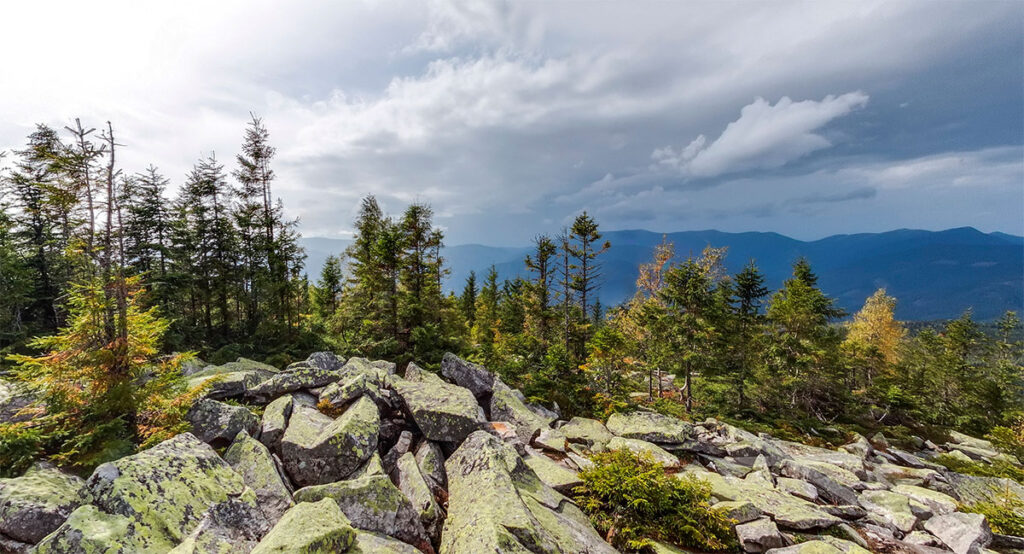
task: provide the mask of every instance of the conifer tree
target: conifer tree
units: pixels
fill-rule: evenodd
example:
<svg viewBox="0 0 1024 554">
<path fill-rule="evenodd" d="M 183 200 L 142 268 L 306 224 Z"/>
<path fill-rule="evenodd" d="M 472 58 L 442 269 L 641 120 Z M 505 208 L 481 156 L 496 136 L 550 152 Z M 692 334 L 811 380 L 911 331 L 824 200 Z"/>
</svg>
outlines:
<svg viewBox="0 0 1024 554">
<path fill-rule="evenodd" d="M 529 292 L 527 306 L 526 323 L 528 330 L 544 347 L 547 343 L 552 315 L 550 311 L 550 304 L 552 293 L 552 287 L 555 276 L 555 258 L 557 254 L 556 244 L 546 234 L 534 238 L 534 253 L 525 257 L 525 266 L 533 275 L 528 288 Z"/>
<path fill-rule="evenodd" d="M 467 278 L 462 292 L 458 299 L 459 309 L 463 319 L 470 330 L 473 327 L 475 320 L 476 300 L 478 291 L 477 287 L 475 271 L 471 270 Z"/>
</svg>

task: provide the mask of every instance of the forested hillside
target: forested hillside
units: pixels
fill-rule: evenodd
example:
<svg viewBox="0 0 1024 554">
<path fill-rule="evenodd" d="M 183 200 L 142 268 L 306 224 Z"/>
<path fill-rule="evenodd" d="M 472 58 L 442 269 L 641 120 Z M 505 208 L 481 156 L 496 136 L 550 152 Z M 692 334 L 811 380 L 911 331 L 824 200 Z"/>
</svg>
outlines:
<svg viewBox="0 0 1024 554">
<path fill-rule="evenodd" d="M 397 214 L 387 214 L 372 196 L 363 199 L 345 255 L 328 257 L 314 283 L 303 277 L 304 252 L 274 193 L 273 146 L 261 119 L 254 117 L 240 135 L 240 152 L 231 162 L 201 158 L 168 202 L 169 181 L 155 167 L 133 175 L 117 167 L 118 141 L 110 124 L 100 131 L 78 125 L 59 131 L 40 125 L 20 151 L 10 153 L 10 168 L 3 176 L 4 208 L 0 228 L 2 346 L 9 378 L 33 393 L 38 418 L 0 425 L 0 457 L 12 468 L 40 455 L 85 468 L 179 431 L 191 400 L 202 394 L 181 377 L 193 354 L 220 365 L 245 355 L 280 368 L 318 349 L 437 369 L 445 352 L 453 352 L 486 365 L 533 401 L 557 405 L 564 416 L 598 416 L 645 407 L 686 418 L 723 417 L 813 440 L 842 440 L 844 431 L 887 428 L 901 434 L 951 428 L 979 434 L 1020 427 L 1024 401 L 1019 318 L 1008 310 L 986 334 L 968 310 L 938 327 L 911 334 L 897 316 L 901 299 L 882 287 L 864 290 L 867 268 L 854 269 L 857 260 L 888 256 L 919 264 L 894 237 L 920 249 L 921 240 L 937 245 L 936 257 L 955 243 L 1000 267 L 1013 265 L 991 241 L 1017 241 L 961 229 L 935 235 L 908 231 L 862 237 L 835 237 L 806 246 L 775 235 L 751 234 L 732 249 L 707 247 L 729 237 L 707 234 L 666 236 L 641 258 L 653 235 L 643 232 L 601 233 L 599 222 L 584 212 L 556 236 L 541 235 L 521 256 L 518 277 L 503 279 L 495 268 L 466 275 L 455 293 L 445 291 L 452 263 L 430 206 L 416 202 Z M 828 293 L 811 256 L 838 275 L 851 272 L 852 294 L 869 296 L 854 312 Z M 784 280 L 770 280 L 750 252 L 779 241 L 792 243 Z M 600 292 L 616 266 L 631 266 L 634 293 L 610 307 Z M 949 287 L 949 273 L 936 272 L 930 280 Z"/>
<path fill-rule="evenodd" d="M 770 288 L 778 288 L 788 276 L 792 262 L 802 256 L 808 259 L 819 273 L 822 290 L 836 298 L 841 307 L 852 313 L 880 286 L 901 299 L 896 316 L 902 320 L 925 321 L 952 319 L 971 307 L 979 320 L 995 320 L 1007 310 L 1019 311 L 1024 305 L 1024 238 L 998 233 L 984 234 L 970 227 L 943 231 L 900 230 L 881 233 L 833 236 L 811 242 L 795 240 L 775 233 L 700 231 L 674 232 L 666 235 L 647 231 L 609 231 L 604 234 L 615 246 L 605 258 L 605 271 L 599 295 L 606 304 L 618 304 L 634 295 L 638 264 L 648 260 L 664 236 L 675 245 L 678 255 L 700 252 L 706 246 L 729 248 L 725 265 L 730 272 L 738 272 L 749 259 L 755 259 Z M 526 276 L 521 261 L 530 248 L 452 245 L 442 250 L 451 270 L 445 290 L 457 288 L 470 273 L 495 265 L 501 280 Z M 307 267 L 314 274 L 328 255 L 343 252 L 350 242 L 345 239 L 300 238 L 308 254 Z"/>
</svg>

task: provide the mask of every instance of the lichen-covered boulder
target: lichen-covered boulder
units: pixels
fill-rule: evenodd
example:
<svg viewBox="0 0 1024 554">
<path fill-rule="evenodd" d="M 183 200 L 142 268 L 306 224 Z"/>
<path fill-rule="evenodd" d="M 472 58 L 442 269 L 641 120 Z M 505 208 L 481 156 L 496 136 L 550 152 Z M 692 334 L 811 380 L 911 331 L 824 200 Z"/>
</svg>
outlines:
<svg viewBox="0 0 1024 554">
<path fill-rule="evenodd" d="M 932 511 L 934 515 L 942 515 L 956 511 L 957 507 L 957 501 L 950 496 L 939 492 L 924 488 L 911 485 L 897 485 L 890 490 L 895 493 L 905 496 L 911 500 L 918 502 L 926 506 Z"/>
<path fill-rule="evenodd" d="M 232 500 L 214 505 L 193 530 L 178 546 L 171 550 L 169 554 L 204 554 L 218 552 L 249 552 L 267 532 L 270 528 L 270 524 L 258 507 L 246 501 Z"/>
<path fill-rule="evenodd" d="M 620 437 L 614 437 L 607 445 L 607 450 L 629 450 L 635 453 L 640 454 L 648 455 L 657 463 L 668 468 L 678 467 L 680 463 L 679 459 L 671 453 L 652 443 L 637 439 L 632 439 Z"/>
<path fill-rule="evenodd" d="M 313 554 L 333 554 L 347 551 L 355 539 L 357 533 L 335 502 L 329 499 L 324 499 L 318 502 L 306 502 L 298 504 L 286 512 L 280 520 L 254 548 L 250 554 L 290 554 L 294 553 Z"/>
<path fill-rule="evenodd" d="M 418 512 L 423 526 L 432 542 L 436 543 L 439 539 L 444 516 L 443 511 L 436 501 L 432 491 L 419 469 L 415 457 L 412 452 L 406 452 L 397 461 L 391 475 L 392 480 L 403 494 L 407 497 Z"/>
<path fill-rule="evenodd" d="M 482 398 L 492 393 L 495 380 L 495 375 L 482 366 L 462 359 L 451 353 L 446 353 L 443 357 L 441 364 L 441 374 L 458 385 L 470 390 L 478 398 Z"/>
<path fill-rule="evenodd" d="M 386 534 L 415 546 L 425 552 L 434 552 L 420 518 L 420 513 L 387 476 L 373 475 L 360 478 L 307 487 L 296 491 L 294 497 L 297 502 L 315 502 L 328 498 L 334 500 L 353 526 L 360 529 Z"/>
<path fill-rule="evenodd" d="M 616 413 L 609 417 L 607 424 L 608 430 L 615 435 L 626 438 L 643 440 L 649 442 L 659 444 L 683 444 L 691 434 L 691 425 L 676 418 L 654 412 L 642 411 L 637 411 L 628 414 Z"/>
<path fill-rule="evenodd" d="M 245 407 L 226 404 L 212 399 L 205 398 L 198 401 L 190 410 L 187 417 L 192 427 L 192 433 L 201 440 L 210 444 L 216 448 L 229 445 L 239 432 L 244 431 L 251 435 L 257 435 L 260 429 L 260 420 Z"/>
<path fill-rule="evenodd" d="M 512 389 L 503 383 L 499 378 L 494 382 L 490 405 L 490 415 L 492 421 L 498 421 L 509 422 L 515 427 L 518 438 L 525 444 L 529 444 L 534 436 L 542 429 L 548 428 L 554 418 L 547 418 L 537 414 L 527 406 L 516 390 Z"/>
<path fill-rule="evenodd" d="M 255 492 L 261 509 L 269 521 L 276 522 L 294 503 L 286 486 L 267 447 L 249 436 L 246 432 L 242 431 L 237 436 L 223 457 L 242 478 L 245 483 Z"/>
<path fill-rule="evenodd" d="M 415 448 L 415 459 L 421 473 L 435 497 L 447 497 L 447 477 L 445 471 L 445 458 L 440 446 L 436 443 L 425 439 Z"/>
<path fill-rule="evenodd" d="M 776 488 L 754 475 L 761 472 L 753 472 L 751 477 L 740 479 L 709 472 L 689 472 L 681 475 L 692 475 L 709 483 L 713 497 L 722 501 L 731 501 L 750 502 L 762 513 L 770 515 L 780 527 L 802 531 L 829 527 L 842 523 L 841 519 L 826 512 L 820 507 Z"/>
<path fill-rule="evenodd" d="M 858 505 L 857 493 L 853 489 L 842 484 L 817 468 L 800 462 L 796 460 L 784 460 L 778 465 L 778 473 L 783 476 L 808 482 L 818 489 L 825 498 L 834 504 L 849 505 Z"/>
<path fill-rule="evenodd" d="M 883 490 L 863 491 L 859 498 L 862 506 L 872 513 L 879 515 L 903 533 L 908 533 L 913 529 L 917 519 L 912 510 L 909 499 L 905 496 L 894 492 Z"/>
<path fill-rule="evenodd" d="M 37 543 L 48 534 L 56 529 L 66 520 L 73 510 L 88 500 L 83 489 L 85 482 L 81 478 L 64 473 L 57 469 L 37 464 L 20 477 L 8 479 L 0 479 L 0 534 L 15 540 L 27 543 Z"/>
<path fill-rule="evenodd" d="M 543 483 L 561 493 L 566 494 L 571 494 L 574 488 L 584 483 L 577 473 L 559 464 L 553 460 L 541 454 L 532 454 L 525 457 L 524 461 L 528 467 L 533 470 Z"/>
<path fill-rule="evenodd" d="M 346 552 L 346 554 L 421 554 L 421 552 L 414 547 L 408 544 L 386 536 L 381 534 L 365 531 L 358 531 L 353 544 Z"/>
<path fill-rule="evenodd" d="M 459 554 L 468 552 L 609 554 L 616 551 L 594 531 L 585 515 L 566 498 L 544 484 L 516 453 L 512 447 L 483 431 L 471 434 L 446 462 L 446 472 L 449 478 L 449 512 L 443 528 L 440 549 L 441 554 Z"/>
<path fill-rule="evenodd" d="M 183 541 L 200 525 L 207 513 L 226 503 L 238 508 L 239 504 L 249 506 L 248 519 L 262 518 L 255 493 L 246 486 L 242 478 L 212 448 L 189 433 L 184 433 L 142 452 L 99 466 L 85 483 L 93 502 L 75 510 L 65 523 L 41 541 L 37 551 L 42 553 L 141 552 L 169 551 Z"/>
<path fill-rule="evenodd" d="M 769 518 L 760 518 L 749 522 L 737 525 L 735 529 L 740 544 L 745 552 L 757 553 L 764 552 L 773 548 L 778 548 L 786 545 L 786 540 L 780 532 L 776 524 Z"/>
<path fill-rule="evenodd" d="M 957 512 L 934 517 L 924 523 L 925 530 L 936 536 L 950 549 L 957 554 L 975 554 L 981 552 L 991 543 L 993 536 L 985 515 Z"/>
<path fill-rule="evenodd" d="M 574 417 L 567 423 L 563 425 L 558 429 L 566 438 L 569 442 L 581 443 L 591 447 L 599 446 L 603 446 L 613 439 L 614 435 L 610 432 L 604 424 L 597 420 L 593 419 L 578 417 Z"/>
<path fill-rule="evenodd" d="M 428 440 L 459 443 L 467 436 L 481 426 L 485 421 L 474 396 L 468 389 L 445 383 L 439 379 L 435 381 L 431 380 L 412 381 L 406 380 L 395 380 L 393 387 L 419 429 Z"/>
<path fill-rule="evenodd" d="M 261 424 L 261 431 L 258 439 L 273 452 L 279 452 L 280 442 L 286 429 L 293 407 L 294 401 L 292 395 L 285 395 L 270 402 L 264 409 Z"/>
<path fill-rule="evenodd" d="M 280 444 L 283 464 L 296 486 L 306 486 L 327 483 L 346 478 L 360 467 L 377 449 L 380 419 L 377 407 L 370 399 L 363 397 L 348 408 L 344 414 L 334 420 L 309 406 L 295 405 L 288 426 Z"/>
<path fill-rule="evenodd" d="M 304 364 L 290 366 L 287 370 L 279 373 L 247 391 L 247 395 L 259 399 L 272 399 L 289 392 L 320 387 L 327 385 L 340 379 L 343 374 L 343 363 L 334 354 L 327 352 L 318 352 L 310 355 Z"/>
<path fill-rule="evenodd" d="M 190 375 L 188 383 L 191 388 L 208 383 L 207 397 L 217 399 L 244 396 L 246 391 L 277 374 L 277 369 L 271 366 L 243 358 L 237 361 L 218 366 L 209 366 Z"/>
<path fill-rule="evenodd" d="M 349 376 L 344 376 L 339 380 L 328 385 L 320 392 L 319 399 L 320 403 L 338 409 L 343 407 L 352 401 L 362 396 L 367 396 L 380 406 L 386 405 L 385 394 L 374 381 L 372 377 L 364 373 L 359 373 Z"/>
</svg>

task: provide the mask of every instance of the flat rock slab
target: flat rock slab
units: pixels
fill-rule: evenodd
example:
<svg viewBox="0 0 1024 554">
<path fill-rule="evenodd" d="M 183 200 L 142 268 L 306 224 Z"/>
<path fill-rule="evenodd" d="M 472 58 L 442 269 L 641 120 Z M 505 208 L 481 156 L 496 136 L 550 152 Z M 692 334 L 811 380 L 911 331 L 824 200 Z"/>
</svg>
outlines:
<svg viewBox="0 0 1024 554">
<path fill-rule="evenodd" d="M 657 463 L 668 468 L 678 467 L 681 463 L 677 457 L 655 444 L 638 439 L 632 439 L 620 437 L 614 437 L 607 445 L 607 450 L 628 450 L 638 454 L 644 454 L 649 456 Z"/>
<path fill-rule="evenodd" d="M 925 530 L 937 537 L 949 548 L 957 554 L 975 554 L 980 552 L 991 543 L 993 536 L 985 516 L 978 514 L 971 514 L 959 512 L 955 512 L 934 517 L 924 523 Z"/>
<path fill-rule="evenodd" d="M 329 499 L 324 499 L 318 502 L 309 502 L 301 503 L 290 509 L 250 553 L 253 554 L 288 554 L 292 553 L 329 554 L 347 551 L 356 539 L 356 532 L 336 503 Z"/>
<path fill-rule="evenodd" d="M 683 444 L 691 434 L 691 425 L 676 418 L 654 412 L 638 411 L 627 414 L 616 413 L 609 417 L 607 424 L 608 430 L 615 435 L 626 438 L 643 440 L 649 442 L 661 444 Z"/>
</svg>

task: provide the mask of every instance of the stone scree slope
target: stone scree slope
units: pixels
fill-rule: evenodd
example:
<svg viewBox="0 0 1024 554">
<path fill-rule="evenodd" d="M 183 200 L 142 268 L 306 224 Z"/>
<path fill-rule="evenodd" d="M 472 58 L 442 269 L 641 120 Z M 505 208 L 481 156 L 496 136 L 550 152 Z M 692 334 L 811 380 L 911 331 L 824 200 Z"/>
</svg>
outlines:
<svg viewBox="0 0 1024 554">
<path fill-rule="evenodd" d="M 928 460 L 940 452 L 983 462 L 1006 458 L 988 442 L 956 433 L 941 447 L 922 441 L 917 453 L 890 446 L 883 436 L 863 437 L 833 451 L 754 434 L 713 419 L 695 424 L 647 411 L 613 415 L 606 423 L 586 418 L 561 419 L 558 410 L 532 404 L 487 369 L 447 353 L 438 376 L 411 363 L 401 377 L 392 363 L 318 353 L 283 370 L 244 359 L 220 366 L 196 367 L 189 379 L 214 384 L 188 415 L 193 429 L 143 452 L 100 466 L 84 481 L 41 462 L 19 478 L 0 480 L 0 553 L 221 553 L 556 553 L 597 554 L 614 552 L 569 497 L 592 453 L 621 448 L 648 453 L 671 473 L 707 480 L 716 504 L 734 519 L 738 541 L 745 552 L 803 553 L 1024 551 L 1024 539 L 993 534 L 984 516 L 957 511 L 960 505 L 1009 494 L 1024 502 L 1024 487 L 1014 481 L 957 474 Z M 28 402 L 11 384 L 0 381 L 0 423 L 12 420 Z M 263 407 L 262 419 L 238 403 L 224 403 L 228 398 Z M 657 553 L 686 552 L 670 545 L 657 545 Z"/>
</svg>

